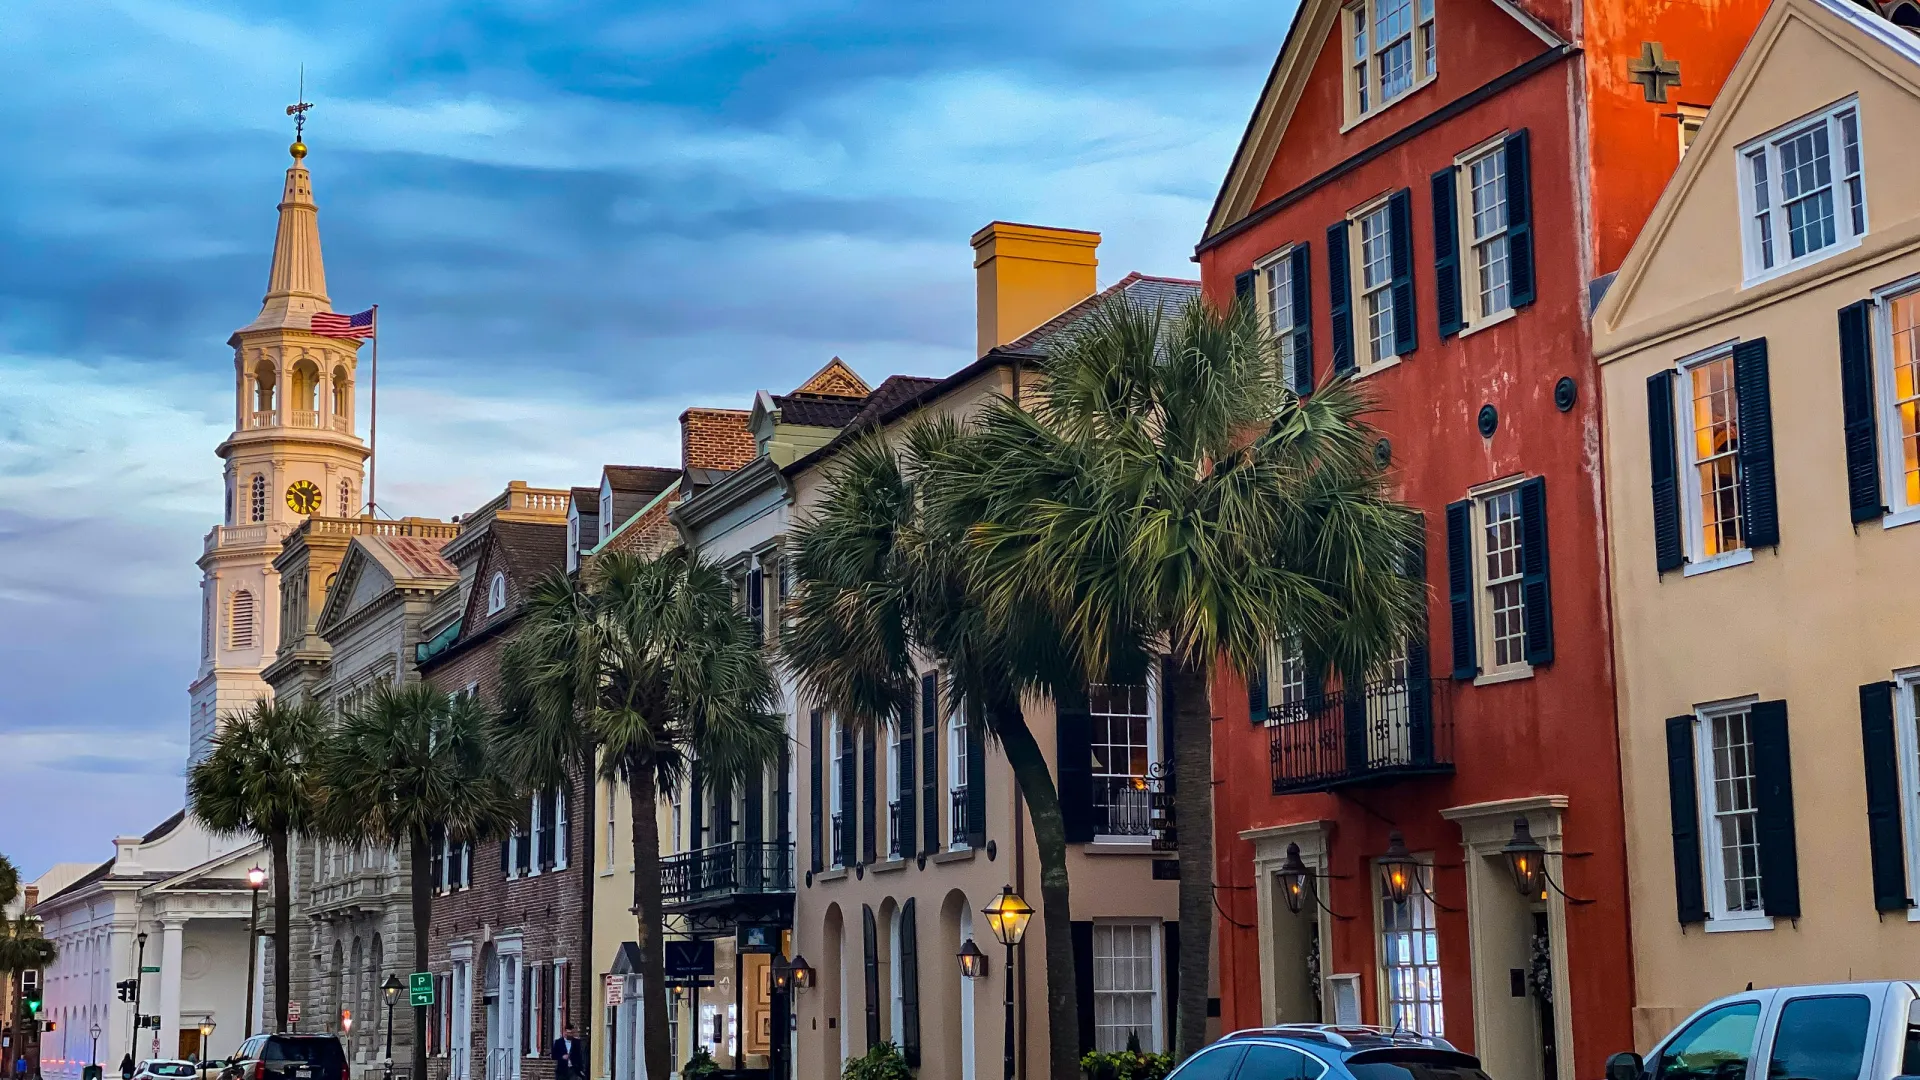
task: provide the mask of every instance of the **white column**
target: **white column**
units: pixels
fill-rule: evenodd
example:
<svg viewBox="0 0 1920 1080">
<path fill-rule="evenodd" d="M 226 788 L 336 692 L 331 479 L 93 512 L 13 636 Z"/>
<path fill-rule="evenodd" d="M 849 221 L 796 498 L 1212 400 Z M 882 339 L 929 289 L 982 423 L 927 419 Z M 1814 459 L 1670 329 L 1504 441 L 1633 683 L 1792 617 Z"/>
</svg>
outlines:
<svg viewBox="0 0 1920 1080">
<path fill-rule="evenodd" d="M 107 984 L 101 992 L 106 1003 L 106 1018 L 102 1023 L 101 1048 L 102 1059 L 109 1067 L 106 1072 L 117 1073 L 117 1065 L 122 1055 L 128 1051 L 133 1011 L 131 1002 L 120 1002 L 116 984 L 137 975 L 133 924 L 116 922 L 110 926 L 107 937 L 107 955 L 103 966 Z"/>
<path fill-rule="evenodd" d="M 180 1022 L 181 976 L 184 929 L 184 920 L 175 918 L 161 920 L 160 995 L 158 1013 L 161 1025 L 156 1034 L 159 1048 L 155 1056 L 172 1057 L 177 1054 Z M 150 1047 L 154 1044 L 149 1041 L 146 1045 Z"/>
</svg>

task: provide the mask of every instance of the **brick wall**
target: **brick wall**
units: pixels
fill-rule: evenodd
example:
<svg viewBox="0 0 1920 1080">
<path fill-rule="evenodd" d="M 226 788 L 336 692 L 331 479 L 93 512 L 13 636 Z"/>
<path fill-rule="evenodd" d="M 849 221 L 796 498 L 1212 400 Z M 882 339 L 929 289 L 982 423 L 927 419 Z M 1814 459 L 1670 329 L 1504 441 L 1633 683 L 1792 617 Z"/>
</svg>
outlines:
<svg viewBox="0 0 1920 1080">
<path fill-rule="evenodd" d="M 755 455 L 755 444 L 747 425 L 748 411 L 706 408 L 691 408 L 681 414 L 682 454 L 682 467 L 731 471 L 749 464 Z"/>
</svg>

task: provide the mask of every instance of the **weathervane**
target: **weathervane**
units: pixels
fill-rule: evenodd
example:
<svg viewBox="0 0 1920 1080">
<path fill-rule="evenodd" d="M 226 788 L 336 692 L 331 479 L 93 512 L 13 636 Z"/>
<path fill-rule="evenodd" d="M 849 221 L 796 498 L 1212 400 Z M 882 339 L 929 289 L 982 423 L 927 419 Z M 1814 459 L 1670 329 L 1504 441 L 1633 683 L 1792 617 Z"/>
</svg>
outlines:
<svg viewBox="0 0 1920 1080">
<path fill-rule="evenodd" d="M 300 70 L 299 92 L 296 103 L 286 106 L 287 115 L 294 117 L 296 126 L 295 157 L 304 156 L 303 131 L 306 112 L 313 107 L 312 103 L 304 101 L 304 64 Z"/>
</svg>

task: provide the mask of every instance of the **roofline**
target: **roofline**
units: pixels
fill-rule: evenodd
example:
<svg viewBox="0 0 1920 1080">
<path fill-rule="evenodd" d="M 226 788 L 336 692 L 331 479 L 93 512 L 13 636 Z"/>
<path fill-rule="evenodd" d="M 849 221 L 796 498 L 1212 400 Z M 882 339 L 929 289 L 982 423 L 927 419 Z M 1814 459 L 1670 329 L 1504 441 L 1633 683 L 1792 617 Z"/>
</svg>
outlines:
<svg viewBox="0 0 1920 1080">
<path fill-rule="evenodd" d="M 754 480 L 763 472 L 773 486 L 782 486 L 781 470 L 766 454 L 760 454 L 741 468 L 731 471 L 718 482 L 683 500 L 668 512 L 669 519 L 683 530 L 694 529 L 711 522 L 731 508 L 749 500 L 762 489 Z"/>
<path fill-rule="evenodd" d="M 605 539 L 580 555 L 582 559 L 598 554 L 606 545 L 619 536 L 643 515 L 668 496 L 679 490 L 685 475 L 683 470 L 682 475 L 673 481 L 627 519 L 609 533 Z"/>
<path fill-rule="evenodd" d="M 859 434 L 863 430 L 881 428 L 908 414 L 933 403 L 989 370 L 1004 366 L 1017 367 L 1024 363 L 1044 359 L 1044 354 L 1034 351 L 1013 351 L 997 346 L 965 367 L 873 417 L 859 430 L 852 424 L 839 430 L 844 434 Z M 836 440 L 814 450 L 781 469 L 781 475 L 790 479 L 839 452 Z"/>
<path fill-rule="evenodd" d="M 1214 223 L 1219 219 L 1228 191 L 1239 171 L 1239 166 L 1252 144 L 1255 127 L 1260 117 L 1261 111 L 1281 74 L 1288 52 L 1306 20 L 1309 3 L 1303 2 L 1298 5 L 1279 51 L 1257 97 L 1233 156 L 1206 219 L 1201 244 L 1206 244 L 1207 240 L 1216 234 Z M 1223 232 L 1232 226 L 1221 226 L 1219 231 Z"/>
</svg>

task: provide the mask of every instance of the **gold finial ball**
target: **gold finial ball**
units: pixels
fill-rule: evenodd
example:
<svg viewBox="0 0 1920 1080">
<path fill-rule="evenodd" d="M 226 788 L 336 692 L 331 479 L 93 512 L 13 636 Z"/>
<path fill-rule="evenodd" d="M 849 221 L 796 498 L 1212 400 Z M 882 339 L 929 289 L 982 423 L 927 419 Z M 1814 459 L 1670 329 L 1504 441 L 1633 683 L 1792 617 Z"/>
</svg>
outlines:
<svg viewBox="0 0 1920 1080">
<path fill-rule="evenodd" d="M 297 161 L 302 159 L 306 156 L 307 148 L 303 142 L 296 141 L 290 145 L 290 152 L 293 158 Z"/>
</svg>

